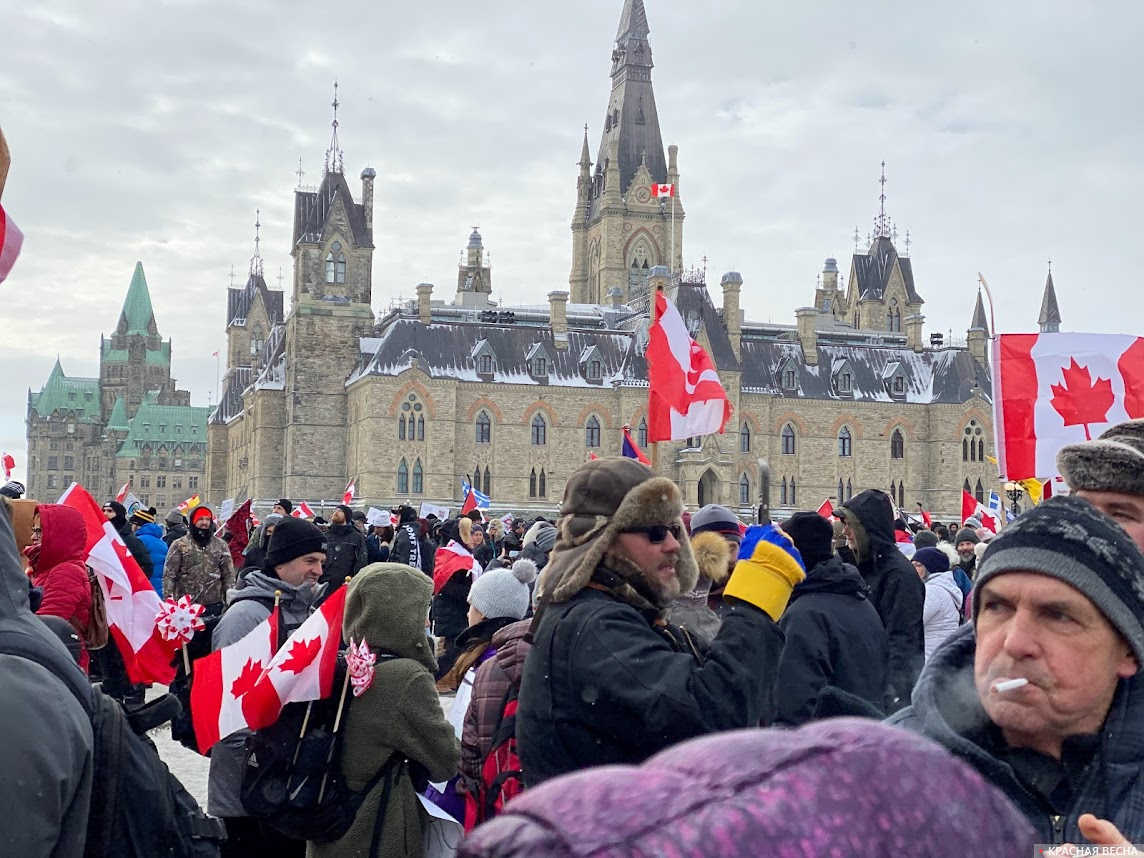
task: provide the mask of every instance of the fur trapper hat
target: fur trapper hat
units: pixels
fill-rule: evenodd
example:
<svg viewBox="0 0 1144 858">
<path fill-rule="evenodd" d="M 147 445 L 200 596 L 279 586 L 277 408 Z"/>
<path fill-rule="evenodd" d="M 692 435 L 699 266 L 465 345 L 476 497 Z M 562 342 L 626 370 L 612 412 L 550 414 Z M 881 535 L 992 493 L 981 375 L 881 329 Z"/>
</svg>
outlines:
<svg viewBox="0 0 1144 858">
<path fill-rule="evenodd" d="M 538 583 L 541 601 L 565 602 L 584 588 L 621 531 L 643 525 L 677 523 L 683 528 L 681 517 L 683 506 L 680 490 L 671 480 L 655 476 L 651 470 L 636 460 L 623 457 L 610 457 L 589 461 L 574 471 L 566 484 L 557 527 L 558 534 L 554 549 Z M 676 568 L 680 593 L 688 593 L 695 587 L 699 573 L 689 540 L 682 536 Z"/>
<path fill-rule="evenodd" d="M 703 531 L 691 539 L 691 547 L 694 554 L 700 577 L 718 586 L 724 583 L 729 576 L 729 564 L 732 557 L 732 548 L 723 535 L 714 531 Z"/>
<path fill-rule="evenodd" d="M 1136 419 L 1112 426 L 1094 440 L 1062 447 L 1057 456 L 1057 467 L 1072 491 L 1085 490 L 1115 492 L 1133 495 L 1144 495 L 1144 419 Z"/>
</svg>

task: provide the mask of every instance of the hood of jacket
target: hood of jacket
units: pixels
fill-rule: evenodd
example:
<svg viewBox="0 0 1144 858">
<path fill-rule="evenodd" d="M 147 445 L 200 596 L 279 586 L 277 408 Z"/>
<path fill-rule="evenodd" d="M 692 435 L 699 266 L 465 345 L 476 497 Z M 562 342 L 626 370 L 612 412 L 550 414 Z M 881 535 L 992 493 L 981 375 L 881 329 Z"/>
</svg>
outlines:
<svg viewBox="0 0 1144 858">
<path fill-rule="evenodd" d="M 299 588 L 259 570 L 250 570 L 245 576 L 242 589 L 231 589 L 227 595 L 228 604 L 232 605 L 241 601 L 255 599 L 262 601 L 273 600 L 276 593 L 280 593 L 280 609 L 282 613 L 295 618 L 308 616 L 313 605 L 319 601 L 327 589 L 328 584 L 317 584 Z"/>
<path fill-rule="evenodd" d="M 150 537 L 161 540 L 163 536 L 163 529 L 156 523 L 149 523 L 140 527 L 136 531 L 136 536 L 141 537 Z"/>
<path fill-rule="evenodd" d="M 84 564 L 86 559 L 86 532 L 82 514 L 77 510 L 69 506 L 56 504 L 41 504 L 37 508 L 40 518 L 42 532 L 41 536 L 42 542 L 36 566 L 38 571 L 46 571 L 62 563 L 73 562 Z"/>
<path fill-rule="evenodd" d="M 843 509 L 856 517 L 864 529 L 872 547 L 877 546 L 883 548 L 887 546 L 895 547 L 895 540 L 893 526 L 893 511 L 888 495 L 878 490 L 869 489 L 861 492 L 843 505 Z"/>
<path fill-rule="evenodd" d="M 723 584 L 729 576 L 728 564 L 731 558 L 731 547 L 724 536 L 714 531 L 704 531 L 693 537 L 691 543 L 701 582 L 705 580 L 717 586 Z"/>
<path fill-rule="evenodd" d="M 432 580 L 425 574 L 406 565 L 395 563 L 376 563 L 365 566 L 348 585 L 343 623 L 344 640 L 366 641 L 375 653 L 384 652 L 417 661 L 432 672 L 436 673 L 436 660 L 430 648 L 427 632 L 428 613 L 432 596 Z"/>
<path fill-rule="evenodd" d="M 835 556 L 818 564 L 811 569 L 804 580 L 795 586 L 790 599 L 791 605 L 803 596 L 813 593 L 829 593 L 852 596 L 858 599 L 867 599 L 868 588 L 857 568 Z"/>
<path fill-rule="evenodd" d="M 507 675 L 512 683 L 517 684 L 521 681 L 525 660 L 532 645 L 526 638 L 533 621 L 530 617 L 500 628 L 493 636 L 492 645 L 496 650 L 494 660 Z"/>
</svg>

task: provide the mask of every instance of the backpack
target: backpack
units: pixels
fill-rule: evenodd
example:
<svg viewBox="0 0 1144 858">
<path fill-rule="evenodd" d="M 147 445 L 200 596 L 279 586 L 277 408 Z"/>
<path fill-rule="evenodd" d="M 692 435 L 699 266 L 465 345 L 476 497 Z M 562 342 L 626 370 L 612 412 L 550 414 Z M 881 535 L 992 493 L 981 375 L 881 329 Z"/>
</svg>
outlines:
<svg viewBox="0 0 1144 858">
<path fill-rule="evenodd" d="M 467 782 L 464 827 L 466 834 L 480 824 L 499 814 L 509 800 L 523 791 L 522 766 L 518 751 L 515 727 L 519 688 L 514 684 L 509 688 L 502 706 L 489 751 L 482 763 L 480 783 Z"/>
<path fill-rule="evenodd" d="M 0 652 L 29 659 L 51 671 L 70 691 L 90 718 L 93 736 L 92 789 L 84 858 L 220 858 L 220 843 L 227 838 L 223 821 L 205 814 L 195 800 L 169 771 L 149 738 L 134 731 L 124 710 L 116 701 L 91 686 L 87 678 L 67 656 L 36 637 L 10 630 L 0 630 Z"/>
<path fill-rule="evenodd" d="M 396 779 L 395 772 L 405 761 L 394 753 L 384 763 L 361 791 L 351 790 L 347 785 L 340 766 L 345 720 L 344 710 L 339 731 L 334 733 L 340 694 L 325 699 L 287 704 L 275 723 L 251 733 L 245 740 L 245 759 L 240 796 L 246 813 L 292 839 L 331 843 L 341 838 L 349 829 L 365 797 L 385 778 L 386 794 Z M 334 689 L 342 687 L 346 670 L 343 659 L 339 658 L 334 680 Z M 384 814 L 385 800 L 384 796 L 379 816 Z M 347 697 L 344 706 L 352 705 Z"/>
<path fill-rule="evenodd" d="M 87 630 L 83 637 L 83 643 L 88 651 L 100 650 L 107 645 L 109 638 L 109 632 L 104 595 L 99 580 L 90 567 L 86 567 L 91 595 L 91 606 Z"/>
</svg>

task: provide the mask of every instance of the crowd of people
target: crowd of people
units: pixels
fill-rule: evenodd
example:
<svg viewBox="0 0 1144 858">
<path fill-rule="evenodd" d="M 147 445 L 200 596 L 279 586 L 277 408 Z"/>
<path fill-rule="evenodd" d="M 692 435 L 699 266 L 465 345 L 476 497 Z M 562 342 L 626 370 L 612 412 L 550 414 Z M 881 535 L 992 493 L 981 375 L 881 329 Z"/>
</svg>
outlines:
<svg viewBox="0 0 1144 858">
<path fill-rule="evenodd" d="M 1144 422 L 1137 419 L 1061 452 L 1058 464 L 1072 492 L 1036 505 L 993 534 L 976 521 L 917 526 L 900 519 L 887 493 L 868 489 L 841 506 L 832 520 L 810 511 L 748 525 L 719 504 L 686 512 L 678 485 L 630 458 L 596 459 L 573 471 L 554 519 L 487 520 L 479 510 L 442 521 L 401 505 L 389 525 L 369 526 L 362 512 L 340 505 L 326 522 L 298 518 L 286 497 L 250 532 L 245 551 L 234 556 L 207 506 L 156 521 L 157 511 L 106 503 L 103 512 L 159 592 L 203 604 L 206 627 L 191 644 L 197 657 L 239 641 L 278 606 L 284 634 L 302 624 L 338 587 L 347 586 L 342 641 L 365 641 L 378 658 L 372 684 L 347 704 L 340 764 L 347 786 L 366 795 L 348 830 L 333 842 L 292 840 L 243 805 L 244 730 L 227 736 L 211 750 L 207 810 L 227 825 L 222 855 L 418 856 L 427 819 L 420 799 L 434 783 L 465 808 L 464 856 L 543 854 L 757 855 L 763 842 L 777 854 L 1027 854 L 1032 843 L 1124 846 L 1144 836 L 1144 694 L 1138 674 L 1144 647 Z M 128 683 L 114 645 L 87 652 L 93 609 L 81 518 L 71 507 L 7 499 L 21 492 L 7 486 L 1 519 L 0 717 L 15 740 L 4 747 L 9 807 L 27 809 L 36 840 L 21 835 L 19 855 L 80 855 L 91 782 L 90 732 L 73 712 L 52 711 L 40 689 L 53 679 L 3 649 L 7 629 L 64 642 L 80 667 L 128 709 L 139 706 L 145 689 Z M 186 705 L 190 681 L 181 668 L 172 688 Z"/>
</svg>

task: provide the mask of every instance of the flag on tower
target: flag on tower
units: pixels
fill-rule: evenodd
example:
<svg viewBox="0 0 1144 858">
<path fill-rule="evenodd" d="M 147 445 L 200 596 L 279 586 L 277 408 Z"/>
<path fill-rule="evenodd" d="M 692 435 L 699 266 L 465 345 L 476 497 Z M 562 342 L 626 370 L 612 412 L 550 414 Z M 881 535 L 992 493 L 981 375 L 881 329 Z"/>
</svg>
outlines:
<svg viewBox="0 0 1144 858">
<path fill-rule="evenodd" d="M 661 183 L 651 185 L 651 194 L 653 198 L 664 197 L 675 197 L 675 189 L 674 184 L 670 183 Z"/>
<path fill-rule="evenodd" d="M 4 208 L 0 205 L 0 284 L 4 281 L 15 263 L 23 242 L 23 235 L 16 225 L 7 215 Z"/>
<path fill-rule="evenodd" d="M 352 503 L 356 493 L 356 479 L 351 479 L 348 484 L 343 495 L 343 504 L 348 505 Z"/>
<path fill-rule="evenodd" d="M 621 455 L 625 457 L 636 459 L 645 465 L 650 466 L 650 461 L 633 439 L 630 430 L 630 426 L 625 425 L 623 428 L 623 436 L 621 448 Z"/>
</svg>

